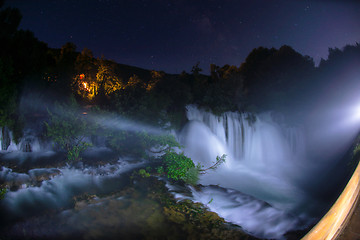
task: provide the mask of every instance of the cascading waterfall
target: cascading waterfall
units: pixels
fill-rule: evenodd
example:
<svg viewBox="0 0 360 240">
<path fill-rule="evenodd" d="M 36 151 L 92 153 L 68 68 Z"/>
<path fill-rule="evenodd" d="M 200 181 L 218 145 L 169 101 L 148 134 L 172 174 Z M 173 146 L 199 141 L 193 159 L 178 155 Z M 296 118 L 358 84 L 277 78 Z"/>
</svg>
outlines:
<svg viewBox="0 0 360 240">
<path fill-rule="evenodd" d="M 1 127 L 0 130 L 1 130 L 0 133 L 1 134 L 0 137 L 0 150 L 7 150 L 8 148 L 11 144 L 11 136 L 10 132 L 7 127 Z"/>
<path fill-rule="evenodd" d="M 229 112 L 225 113 L 220 116 L 201 110 L 192 105 L 187 107 L 187 117 L 189 121 L 180 134 L 179 139 L 185 147 L 185 154 L 190 157 L 196 162 L 207 167 L 215 162 L 216 156 L 227 155 L 226 162 L 217 169 L 201 176 L 200 183 L 209 187 L 200 191 L 192 190 L 194 199 L 205 204 L 229 221 L 241 225 L 246 230 L 257 236 L 265 238 L 276 238 L 281 239 L 285 232 L 301 227 L 297 223 L 303 221 L 294 217 L 288 217 L 293 214 L 304 216 L 303 202 L 305 194 L 296 184 L 302 173 L 303 165 L 301 163 L 305 157 L 305 143 L 304 138 L 299 130 L 282 126 L 273 120 L 270 113 L 266 113 L 255 116 L 248 114 Z M 250 212 L 248 207 L 238 207 L 243 204 L 238 199 L 241 194 L 247 194 L 261 201 L 269 203 L 273 210 L 271 211 L 260 206 Z M 228 190 L 230 192 L 216 190 L 210 185 L 217 185 Z M 263 211 L 260 218 L 254 213 Z M 229 215 L 229 207 L 236 212 Z M 247 228 L 249 220 L 253 224 Z M 243 217 L 248 214 L 247 220 Z M 229 195 L 227 199 L 224 195 Z M 234 190 L 238 195 L 234 194 Z"/>
<path fill-rule="evenodd" d="M 39 152 L 50 151 L 51 149 L 51 143 L 47 142 L 42 142 L 35 132 L 35 130 L 33 129 L 25 129 L 22 137 L 18 143 L 14 142 L 13 133 L 6 127 L 2 127 L 4 128 L 0 128 L 0 151 L 15 152 Z"/>
<path fill-rule="evenodd" d="M 112 192 L 121 188 L 125 183 L 121 178 L 125 172 L 127 172 L 136 167 L 142 166 L 143 162 L 132 162 L 132 159 L 120 158 L 116 164 L 107 164 L 102 166 L 85 168 L 80 170 L 68 167 L 54 168 L 31 169 L 26 173 L 21 173 L 13 172 L 12 169 L 4 167 L 0 170 L 0 183 L 10 190 L 6 195 L 2 203 L 6 210 L 6 214 L 2 220 L 10 218 L 20 218 L 32 216 L 50 209 L 57 209 L 71 206 L 74 196 L 80 193 L 88 193 L 99 194 Z"/>
<path fill-rule="evenodd" d="M 11 131 L 6 127 L 2 127 L 1 129 L 0 127 L 1 132 L 0 139 L 0 151 L 17 151 L 19 150 L 19 146 L 13 140 L 13 135 Z"/>
</svg>

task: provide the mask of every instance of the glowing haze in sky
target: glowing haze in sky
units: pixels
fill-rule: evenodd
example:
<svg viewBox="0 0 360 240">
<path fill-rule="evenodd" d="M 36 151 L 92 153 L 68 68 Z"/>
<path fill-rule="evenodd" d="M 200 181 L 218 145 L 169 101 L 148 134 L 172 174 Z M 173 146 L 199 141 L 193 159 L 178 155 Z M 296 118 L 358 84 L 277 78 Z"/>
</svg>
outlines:
<svg viewBox="0 0 360 240">
<path fill-rule="evenodd" d="M 209 64 L 214 63 L 221 66 L 225 64 L 240 65 L 252 49 L 260 46 L 278 48 L 283 44 L 289 45 L 302 54 L 311 56 L 317 64 L 322 57 L 326 59 L 329 46 L 341 48 L 345 45 L 360 42 L 360 1 L 340 0 L 209 0 L 175 0 L 171 1 L 159 0 L 75 0 L 7 0 L 5 5 L 19 8 L 23 16 L 20 28 L 33 31 L 36 37 L 45 42 L 51 47 L 59 48 L 68 41 L 75 43 L 79 52 L 85 47 L 91 49 L 96 57 L 104 56 L 117 62 L 149 69 L 162 70 L 171 73 L 179 73 L 184 70 L 189 72 L 198 60 L 205 73 L 209 71 Z"/>
</svg>

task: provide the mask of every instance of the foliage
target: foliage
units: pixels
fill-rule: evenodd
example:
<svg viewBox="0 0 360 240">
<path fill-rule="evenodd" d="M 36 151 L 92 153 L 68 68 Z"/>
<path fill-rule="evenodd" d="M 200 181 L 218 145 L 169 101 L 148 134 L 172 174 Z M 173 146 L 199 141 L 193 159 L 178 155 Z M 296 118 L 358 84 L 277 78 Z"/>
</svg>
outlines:
<svg viewBox="0 0 360 240">
<path fill-rule="evenodd" d="M 248 101 L 260 109 L 275 109 L 280 110 L 289 105 L 297 104 L 301 101 L 301 97 L 306 93 L 306 87 L 311 80 L 310 76 L 315 71 L 315 65 L 312 59 L 308 56 L 303 56 L 289 46 L 284 45 L 278 49 L 272 48 L 271 49 L 260 47 L 253 50 L 248 56 L 245 62 L 239 67 L 244 80 L 244 89 L 247 94 Z"/>
<path fill-rule="evenodd" d="M 79 161 L 81 160 L 80 153 L 87 149 L 92 144 L 85 142 L 79 142 L 78 144 L 71 147 L 67 151 L 67 158 L 69 162 L 74 162 Z"/>
<path fill-rule="evenodd" d="M 12 72 L 13 70 L 11 65 L 10 64 L 5 62 L 0 58 L 0 126 L 8 126 L 12 125 L 13 121 L 13 115 L 15 114 L 17 106 L 16 102 L 16 98 L 17 94 L 16 87 L 12 81 L 11 82 Z"/>
<path fill-rule="evenodd" d="M 150 173 L 148 173 L 145 169 L 141 169 L 138 171 L 138 175 L 143 178 L 150 177 Z"/>
<path fill-rule="evenodd" d="M 183 177 L 182 180 L 186 183 L 195 186 L 197 183 L 199 179 L 199 175 L 200 171 L 199 170 L 200 166 L 198 164 L 198 166 L 190 168 Z"/>
<path fill-rule="evenodd" d="M 94 98 L 98 90 L 97 87 L 97 81 L 96 77 L 97 69 L 96 61 L 90 49 L 84 48 L 82 52 L 77 56 L 75 63 L 75 68 L 76 74 L 74 78 L 73 87 L 73 92 L 75 92 L 83 98 L 90 100 Z"/>
<path fill-rule="evenodd" d="M 7 191 L 7 189 L 5 188 L 0 188 L 0 200 L 4 199 L 5 195 Z"/>
<path fill-rule="evenodd" d="M 157 170 L 160 174 L 163 170 L 166 173 L 167 177 L 176 181 L 181 180 L 188 184 L 196 185 L 199 178 L 199 174 L 204 174 L 208 171 L 217 169 L 221 164 L 225 162 L 226 156 L 224 153 L 221 157 L 217 156 L 216 158 L 216 162 L 211 166 L 205 169 L 199 164 L 195 166 L 194 162 L 189 158 L 185 156 L 183 152 L 181 153 L 177 153 L 173 151 L 169 150 L 162 158 L 164 167 L 162 168 L 159 167 Z"/>
<path fill-rule="evenodd" d="M 163 152 L 168 149 L 175 147 L 180 147 L 174 136 L 170 134 L 150 134 L 144 131 L 135 132 L 129 131 L 121 130 L 119 131 L 111 131 L 107 137 L 108 141 L 107 142 L 109 147 L 116 151 L 125 155 L 130 155 L 144 157 L 150 152 L 155 153 L 159 153 Z M 155 148 L 157 150 L 151 150 Z"/>
<path fill-rule="evenodd" d="M 360 153 L 360 144 L 357 144 L 354 149 L 353 152 L 353 156 L 358 155 L 356 154 Z"/>
<path fill-rule="evenodd" d="M 206 171 L 210 170 L 214 170 L 218 168 L 220 165 L 226 161 L 226 154 L 223 154 L 221 157 L 219 156 L 216 157 L 216 159 L 215 163 L 211 166 L 205 169 L 199 169 L 199 172 L 202 174 L 206 173 Z"/>
<path fill-rule="evenodd" d="M 198 173 L 199 171 L 191 159 L 185 156 L 184 153 L 177 153 L 173 151 L 168 151 L 164 154 L 162 158 L 164 163 L 164 170 L 168 178 L 175 180 L 175 181 L 182 180 L 187 183 L 191 184 L 195 184 L 198 178 Z"/>
<path fill-rule="evenodd" d="M 163 166 L 158 166 L 160 167 L 156 168 L 157 173 L 161 175 L 163 175 L 165 173 L 164 168 Z"/>
<path fill-rule="evenodd" d="M 95 95 L 108 95 L 113 92 L 122 88 L 122 85 L 120 80 L 116 75 L 113 68 L 113 64 L 101 59 L 100 62 L 96 76 L 97 83 L 98 87 L 97 86 L 98 91 Z"/>
<path fill-rule="evenodd" d="M 67 152 L 67 157 L 70 162 L 81 161 L 80 153 L 91 145 L 83 140 L 86 136 L 90 136 L 95 131 L 96 127 L 95 125 L 91 124 L 87 121 L 86 116 L 82 114 L 79 107 L 74 99 L 72 98 L 69 105 L 67 104 L 57 104 L 53 111 L 47 110 L 50 117 L 49 121 L 45 123 L 46 128 L 48 137 L 52 138 L 59 147 Z"/>
<path fill-rule="evenodd" d="M 192 74 L 196 76 L 197 74 L 198 76 L 200 72 L 203 71 L 199 66 L 200 64 L 200 62 L 197 62 L 192 68 L 191 73 L 192 71 Z"/>
</svg>

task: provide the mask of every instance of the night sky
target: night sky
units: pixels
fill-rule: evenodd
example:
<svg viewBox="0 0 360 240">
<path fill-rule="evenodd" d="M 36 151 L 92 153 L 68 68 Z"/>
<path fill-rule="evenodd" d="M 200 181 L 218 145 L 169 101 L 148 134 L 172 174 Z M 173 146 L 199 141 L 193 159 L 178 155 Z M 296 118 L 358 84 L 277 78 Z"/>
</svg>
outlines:
<svg viewBox="0 0 360 240">
<path fill-rule="evenodd" d="M 23 16 L 20 28 L 33 31 L 38 39 L 47 43 L 51 47 L 59 48 L 67 42 L 75 43 L 79 52 L 85 47 L 92 50 L 96 57 L 104 56 L 117 62 L 149 69 L 163 70 L 169 73 L 179 73 L 184 70 L 188 72 L 199 61 L 204 73 L 208 73 L 210 62 L 220 66 L 225 64 L 240 65 L 252 49 L 260 46 L 278 48 L 284 44 L 289 45 L 302 54 L 311 56 L 317 64 L 321 58 L 327 58 L 328 48 L 341 48 L 347 44 L 354 44 L 360 41 L 360 1 L 340 0 L 210 0 L 175 0 L 171 1 L 159 0 L 72 0 L 7 0 L 5 6 L 18 7 Z"/>
</svg>

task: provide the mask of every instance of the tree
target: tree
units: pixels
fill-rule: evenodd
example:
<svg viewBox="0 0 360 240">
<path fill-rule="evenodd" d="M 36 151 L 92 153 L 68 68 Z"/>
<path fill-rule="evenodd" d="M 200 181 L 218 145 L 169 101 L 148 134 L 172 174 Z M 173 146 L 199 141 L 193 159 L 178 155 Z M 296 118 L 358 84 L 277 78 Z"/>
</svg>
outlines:
<svg viewBox="0 0 360 240">
<path fill-rule="evenodd" d="M 148 83 L 146 89 L 147 91 L 151 91 L 160 81 L 162 81 L 165 75 L 165 73 L 161 71 L 157 71 L 153 70 L 152 72 L 151 70 L 151 79 Z"/>
<path fill-rule="evenodd" d="M 78 94 L 82 97 L 90 100 L 94 98 L 96 93 L 98 92 L 97 86 L 97 80 L 96 75 L 98 68 L 92 52 L 88 48 L 84 48 L 82 52 L 77 56 L 75 63 L 75 68 L 76 74 L 74 78 L 73 89 Z"/>
<path fill-rule="evenodd" d="M 52 50 L 54 60 L 55 64 L 51 70 L 50 75 L 56 76 L 56 81 L 53 82 L 54 88 L 56 88 L 58 92 L 61 91 L 62 95 L 66 95 L 70 97 L 72 95 L 73 83 L 73 78 L 75 74 L 75 62 L 78 54 L 76 51 L 76 44 L 68 42 L 62 46 L 60 50 Z"/>
<path fill-rule="evenodd" d="M 113 63 L 110 62 L 100 58 L 99 63 L 98 70 L 96 76 L 96 86 L 97 90 L 95 94 L 99 101 L 102 103 L 106 101 L 105 97 L 114 92 L 121 89 L 123 86 L 120 80 L 116 75 L 114 71 Z"/>
<path fill-rule="evenodd" d="M 193 66 L 191 71 L 194 76 L 196 76 L 200 74 L 200 72 L 204 71 L 199 67 L 200 63 L 201 62 L 198 62 Z"/>
<path fill-rule="evenodd" d="M 241 109 L 243 104 L 243 97 L 244 93 L 243 84 L 243 78 L 238 67 L 235 66 L 225 65 L 222 67 L 216 66 L 215 64 L 211 64 L 210 67 L 211 73 L 208 86 L 204 92 L 205 93 L 199 105 L 209 108 L 216 114 L 220 114 L 226 111 L 233 111 Z"/>
<path fill-rule="evenodd" d="M 12 71 L 12 67 L 8 65 L 10 64 L 3 62 L 1 58 L 0 61 L 0 126 L 4 127 L 5 126 L 12 126 L 13 124 L 13 115 L 15 114 L 17 106 L 16 101 L 16 87 L 13 81 L 11 81 Z"/>
<path fill-rule="evenodd" d="M 2 43 L 3 44 L 5 40 L 9 40 L 13 37 L 17 30 L 22 18 L 22 16 L 19 10 L 15 8 L 5 8 L 7 9 L 2 9 L 0 12 L 0 30 L 1 28 L 0 35 L 0 39 Z M 4 3 L 2 0 L 0 3 L 0 8 L 2 8 Z M 3 48 L 2 47 L 2 51 L 5 51 L 9 49 Z"/>
<path fill-rule="evenodd" d="M 86 116 L 82 114 L 81 110 L 73 97 L 70 101 L 70 104 L 57 104 L 51 113 L 50 109 L 48 112 L 50 117 L 49 121 L 45 123 L 47 134 L 59 147 L 67 152 L 67 160 L 74 163 L 81 160 L 80 153 L 90 146 L 90 144 L 84 140 L 86 136 L 87 137 L 92 135 L 96 129 L 96 126 L 87 121 Z"/>
<path fill-rule="evenodd" d="M 315 69 L 314 61 L 309 56 L 303 56 L 290 47 L 285 45 L 279 49 L 271 48 L 271 49 L 260 47 L 253 50 L 248 56 L 245 61 L 240 67 L 240 72 L 244 79 L 244 88 L 247 93 L 247 97 L 250 102 L 261 109 L 271 109 L 278 108 L 278 110 L 286 107 L 292 104 L 293 105 L 299 103 L 304 95 L 307 86 L 310 80 L 311 75 Z"/>
</svg>

